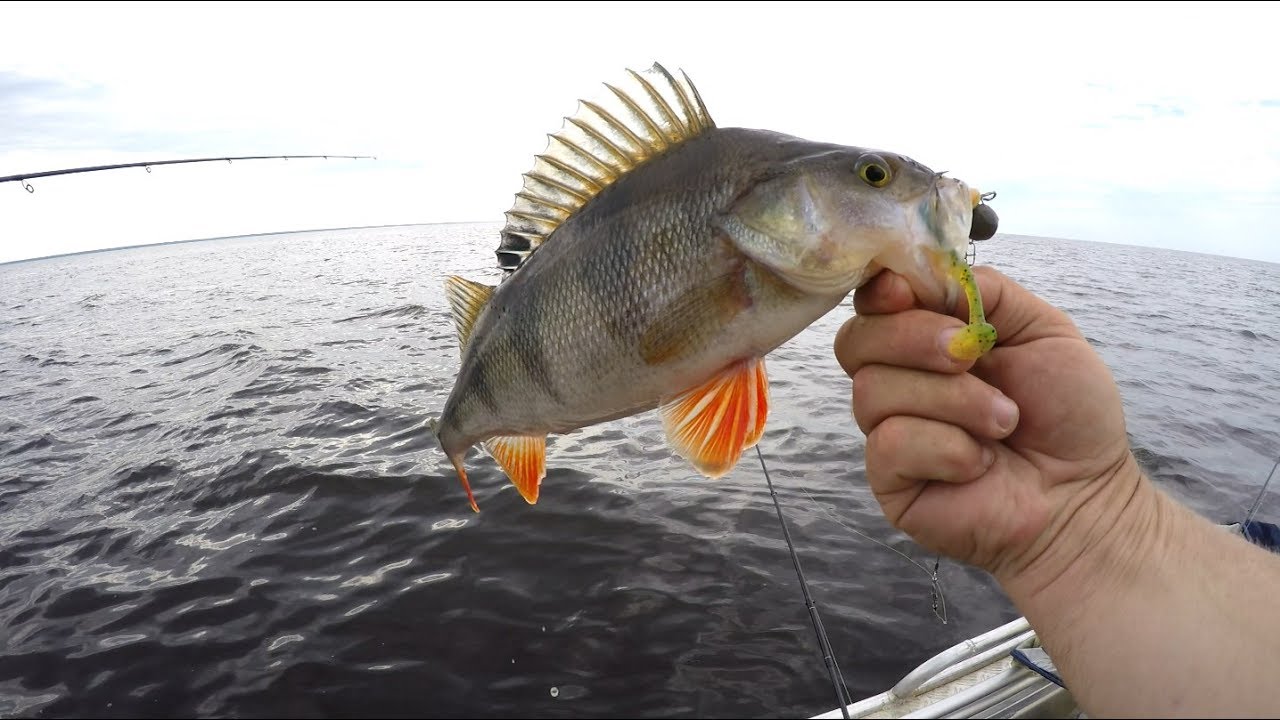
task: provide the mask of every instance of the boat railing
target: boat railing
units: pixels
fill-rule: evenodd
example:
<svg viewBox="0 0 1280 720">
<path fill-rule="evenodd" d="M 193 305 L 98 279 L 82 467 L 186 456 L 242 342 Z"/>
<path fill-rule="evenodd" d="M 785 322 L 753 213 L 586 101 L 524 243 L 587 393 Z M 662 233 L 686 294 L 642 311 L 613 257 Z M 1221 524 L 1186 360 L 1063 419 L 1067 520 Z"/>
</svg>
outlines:
<svg viewBox="0 0 1280 720">
<path fill-rule="evenodd" d="M 1036 635 L 1025 618 L 1021 617 L 975 637 L 967 639 L 939 653 L 922 663 L 904 677 L 891 689 L 848 706 L 849 718 L 865 717 L 902 701 L 931 691 L 985 666 L 1007 655 L 1015 648 L 1034 643 Z M 973 688 L 981 694 L 990 694 L 1014 679 L 1007 673 L 1002 673 Z M 972 701 L 974 693 L 962 692 L 946 705 L 959 707 Z M 841 710 L 837 709 L 820 715 L 815 718 L 842 718 Z"/>
</svg>

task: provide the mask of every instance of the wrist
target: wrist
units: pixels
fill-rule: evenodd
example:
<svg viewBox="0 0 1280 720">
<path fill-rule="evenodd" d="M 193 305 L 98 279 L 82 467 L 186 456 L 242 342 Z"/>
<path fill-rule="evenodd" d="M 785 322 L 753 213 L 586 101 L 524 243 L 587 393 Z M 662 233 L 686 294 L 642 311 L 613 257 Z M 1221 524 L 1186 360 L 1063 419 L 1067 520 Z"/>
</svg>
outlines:
<svg viewBox="0 0 1280 720">
<path fill-rule="evenodd" d="M 997 577 L 1019 610 L 1026 616 L 1079 706 L 1091 716 L 1276 716 L 1275 674 L 1280 667 L 1272 653 L 1240 654 L 1239 647 L 1274 647 L 1280 636 L 1280 621 L 1270 609 L 1280 589 L 1280 558 L 1218 527 L 1161 492 L 1141 474 L 1131 457 L 1107 483 L 1075 488 L 1079 501 L 1063 503 L 1050 528 L 1057 532 L 1028 565 L 1008 565 Z"/>
<path fill-rule="evenodd" d="M 995 569 L 993 573 L 1013 602 L 1035 623 L 1037 615 L 1047 622 L 1070 622 L 1083 611 L 1090 597 L 1106 597 L 1110 589 L 1127 583 L 1140 568 L 1155 561 L 1155 555 L 1164 551 L 1173 538 L 1166 537 L 1176 508 L 1142 473 L 1131 453 L 1127 454 L 1114 468 L 1097 478 L 1064 484 L 1051 491 L 1065 496 L 1048 527 L 1028 549 Z"/>
</svg>

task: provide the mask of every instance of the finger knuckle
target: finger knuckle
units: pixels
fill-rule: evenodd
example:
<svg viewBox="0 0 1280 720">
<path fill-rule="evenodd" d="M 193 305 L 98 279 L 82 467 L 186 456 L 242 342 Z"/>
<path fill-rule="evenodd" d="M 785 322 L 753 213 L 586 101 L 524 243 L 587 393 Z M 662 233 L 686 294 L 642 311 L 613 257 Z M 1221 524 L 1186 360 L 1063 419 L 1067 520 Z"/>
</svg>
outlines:
<svg viewBox="0 0 1280 720">
<path fill-rule="evenodd" d="M 867 321 L 864 316 L 855 315 L 843 323 L 836 333 L 833 345 L 835 354 L 842 362 L 846 359 L 853 360 L 855 356 L 855 352 L 859 345 L 859 337 L 864 331 Z"/>
<path fill-rule="evenodd" d="M 901 455 L 907 446 L 910 435 L 910 428 L 906 418 L 894 416 L 885 419 L 876 427 L 868 437 L 867 444 L 867 452 L 869 460 L 874 451 L 877 461 L 889 461 Z"/>
<path fill-rule="evenodd" d="M 972 442 L 961 438 L 957 438 L 950 442 L 945 444 L 941 460 L 949 471 L 952 477 L 961 478 L 974 477 L 979 469 L 981 453 L 974 450 Z"/>
<path fill-rule="evenodd" d="M 877 365 L 868 365 L 859 368 L 852 377 L 853 385 L 853 391 L 855 402 L 866 403 L 872 401 L 878 389 L 884 381 L 884 367 Z"/>
</svg>

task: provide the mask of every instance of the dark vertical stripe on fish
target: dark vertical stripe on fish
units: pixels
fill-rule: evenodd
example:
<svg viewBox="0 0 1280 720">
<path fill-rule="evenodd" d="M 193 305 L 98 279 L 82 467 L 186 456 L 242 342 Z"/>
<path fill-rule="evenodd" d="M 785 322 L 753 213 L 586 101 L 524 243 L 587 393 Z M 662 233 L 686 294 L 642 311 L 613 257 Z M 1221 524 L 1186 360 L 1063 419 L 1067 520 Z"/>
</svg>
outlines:
<svg viewBox="0 0 1280 720">
<path fill-rule="evenodd" d="M 533 387 L 539 389 L 558 404 L 564 403 L 564 399 L 555 385 L 555 381 L 550 372 L 550 359 L 537 320 L 538 306 L 533 305 L 522 308 L 520 320 L 512 324 L 509 337 L 515 355 Z"/>
<path fill-rule="evenodd" d="M 501 407 L 491 384 L 488 380 L 488 363 L 481 359 L 477 359 L 470 369 L 468 387 L 475 398 L 487 411 L 494 415 L 500 415 Z"/>
<path fill-rule="evenodd" d="M 642 235 L 643 231 L 621 218 L 617 218 L 611 231 L 616 234 L 604 247 L 599 264 L 585 269 L 575 278 L 590 300 L 590 306 L 595 314 L 593 320 L 609 338 L 622 344 L 633 335 L 633 328 L 637 318 L 622 312 L 613 312 L 606 310 L 633 299 L 626 296 L 629 278 L 633 280 L 638 276 L 633 274 L 635 237 Z M 605 190 L 601 197 L 613 193 L 617 185 Z"/>
</svg>

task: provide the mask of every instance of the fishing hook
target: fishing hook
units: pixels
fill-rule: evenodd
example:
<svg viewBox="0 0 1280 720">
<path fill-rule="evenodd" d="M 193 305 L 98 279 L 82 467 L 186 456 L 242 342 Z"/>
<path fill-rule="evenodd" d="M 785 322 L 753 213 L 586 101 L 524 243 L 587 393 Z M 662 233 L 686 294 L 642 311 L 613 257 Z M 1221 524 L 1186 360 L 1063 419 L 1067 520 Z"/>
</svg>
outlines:
<svg viewBox="0 0 1280 720">
<path fill-rule="evenodd" d="M 22 186 L 28 193 L 34 193 L 34 188 L 27 180 L 21 180 Z"/>
<path fill-rule="evenodd" d="M 945 603 L 945 599 L 940 596 L 938 574 L 940 563 L 940 555 L 935 556 L 935 561 L 931 577 L 931 606 L 935 615 L 944 625 L 947 624 L 947 613 Z"/>
</svg>

